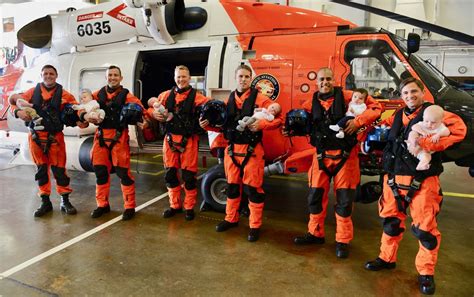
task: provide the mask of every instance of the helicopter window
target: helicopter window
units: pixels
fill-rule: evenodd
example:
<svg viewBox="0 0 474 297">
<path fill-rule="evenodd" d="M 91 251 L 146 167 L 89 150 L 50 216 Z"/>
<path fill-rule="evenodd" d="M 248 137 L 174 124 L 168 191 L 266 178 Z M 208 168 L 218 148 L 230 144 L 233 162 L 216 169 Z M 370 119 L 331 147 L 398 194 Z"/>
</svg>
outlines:
<svg viewBox="0 0 474 297">
<path fill-rule="evenodd" d="M 92 90 L 92 91 L 97 90 L 103 87 L 104 83 L 104 79 L 106 75 L 107 68 L 94 68 L 90 69 L 83 69 L 80 74 L 80 80 L 78 94 L 79 94 L 81 89 L 86 88 Z"/>
<path fill-rule="evenodd" d="M 366 88 L 371 96 L 375 98 L 398 99 L 400 94 L 397 90 L 398 84 L 405 78 L 411 75 L 393 51 L 388 43 L 382 40 L 358 40 L 348 42 L 345 49 L 344 60 L 351 66 L 351 70 L 346 79 L 347 88 Z"/>
</svg>

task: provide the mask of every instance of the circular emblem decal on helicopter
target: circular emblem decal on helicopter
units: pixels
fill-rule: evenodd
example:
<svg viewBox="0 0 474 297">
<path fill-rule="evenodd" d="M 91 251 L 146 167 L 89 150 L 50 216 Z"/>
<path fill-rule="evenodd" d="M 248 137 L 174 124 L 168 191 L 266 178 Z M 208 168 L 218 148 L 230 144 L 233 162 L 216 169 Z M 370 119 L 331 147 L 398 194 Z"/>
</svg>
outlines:
<svg viewBox="0 0 474 297">
<path fill-rule="evenodd" d="M 272 100 L 274 101 L 278 98 L 280 90 L 280 86 L 278 81 L 277 80 L 273 75 L 269 74 L 260 74 L 254 78 L 251 84 L 251 87 L 255 88 L 261 92 L 263 94 L 267 96 Z"/>
</svg>

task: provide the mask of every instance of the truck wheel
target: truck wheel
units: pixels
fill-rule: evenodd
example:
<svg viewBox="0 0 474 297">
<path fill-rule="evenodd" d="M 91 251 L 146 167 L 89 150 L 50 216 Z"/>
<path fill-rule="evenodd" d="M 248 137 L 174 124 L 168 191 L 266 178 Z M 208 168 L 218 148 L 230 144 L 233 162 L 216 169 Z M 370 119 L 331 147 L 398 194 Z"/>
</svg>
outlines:
<svg viewBox="0 0 474 297">
<path fill-rule="evenodd" d="M 202 180 L 201 185 L 201 192 L 203 196 L 204 201 L 209 205 L 217 212 L 225 212 L 227 195 L 226 193 L 227 187 L 227 181 L 225 175 L 223 164 L 218 164 L 206 172 Z"/>
<path fill-rule="evenodd" d="M 371 181 L 366 183 L 359 187 L 358 186 L 357 193 L 356 202 L 360 202 L 366 204 L 374 202 L 378 200 L 382 194 L 382 187 L 379 182 L 375 181 Z"/>
</svg>

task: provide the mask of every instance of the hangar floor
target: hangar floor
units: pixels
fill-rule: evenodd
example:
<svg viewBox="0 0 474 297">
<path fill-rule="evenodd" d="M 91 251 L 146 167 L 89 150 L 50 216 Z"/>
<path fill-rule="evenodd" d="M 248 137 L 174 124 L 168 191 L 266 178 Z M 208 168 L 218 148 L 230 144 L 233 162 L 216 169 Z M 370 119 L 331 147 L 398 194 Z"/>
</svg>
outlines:
<svg viewBox="0 0 474 297">
<path fill-rule="evenodd" d="M 74 216 L 60 214 L 58 195 L 53 196 L 54 212 L 41 218 L 34 218 L 33 213 L 40 203 L 35 197 L 34 166 L 5 166 L 7 156 L 0 157 L 0 296 L 419 296 L 414 260 L 418 245 L 414 237 L 408 231 L 400 248 L 397 269 L 390 271 L 370 272 L 363 269 L 364 261 L 374 259 L 378 253 L 381 228 L 375 203 L 368 205 L 356 204 L 354 213 L 355 237 L 351 244 L 350 257 L 343 260 L 335 258 L 334 217 L 329 215 L 327 225 L 327 243 L 319 246 L 296 246 L 292 243 L 293 237 L 306 232 L 306 184 L 303 177 L 275 177 L 266 179 L 265 189 L 268 193 L 261 238 L 256 244 L 247 242 L 248 220 L 243 217 L 239 227 L 224 233 L 215 233 L 215 224 L 224 217 L 218 212 L 200 212 L 194 221 L 186 222 L 182 214 L 166 220 L 160 215 L 168 205 L 160 156 L 146 155 L 133 163 L 137 186 L 137 205 L 141 206 L 135 218 L 128 222 L 121 221 L 122 203 L 117 177 L 112 178 L 111 202 L 112 212 L 98 219 L 91 219 L 89 213 L 95 206 L 95 176 L 90 173 L 69 171 L 75 191 L 70 198 L 80 213 Z M 439 221 L 443 238 L 436 275 L 437 296 L 473 296 L 474 292 L 474 218 L 474 190 L 466 169 L 448 164 L 442 177 L 445 199 Z"/>
</svg>

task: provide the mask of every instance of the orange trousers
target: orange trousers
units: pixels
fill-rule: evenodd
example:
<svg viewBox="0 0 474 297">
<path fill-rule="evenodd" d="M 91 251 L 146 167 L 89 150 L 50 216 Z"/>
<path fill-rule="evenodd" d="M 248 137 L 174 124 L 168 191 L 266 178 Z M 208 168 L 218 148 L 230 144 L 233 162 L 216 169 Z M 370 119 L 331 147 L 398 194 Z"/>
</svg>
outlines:
<svg viewBox="0 0 474 297">
<path fill-rule="evenodd" d="M 182 135 L 171 135 L 173 143 L 174 143 L 172 148 L 166 136 L 164 140 L 163 151 L 163 158 L 166 172 L 165 175 L 165 180 L 168 191 L 170 208 L 181 209 L 183 206 L 187 210 L 193 209 L 197 201 L 197 181 L 196 176 L 198 168 L 198 159 L 199 139 L 199 135 L 193 135 L 187 139 L 186 144 L 184 148 L 178 145 L 182 143 L 183 137 Z M 181 169 L 181 177 L 184 182 L 184 191 L 185 195 L 183 203 L 181 197 L 181 190 L 182 190 L 180 178 L 178 174 L 178 169 Z"/>
<path fill-rule="evenodd" d="M 356 188 L 360 181 L 360 177 L 359 160 L 357 154 L 358 152 L 356 147 L 354 147 L 345 163 L 339 171 L 333 178 L 335 196 L 336 196 L 335 208 L 336 224 L 336 241 L 342 243 L 349 243 L 353 237 L 353 226 L 351 216 L 356 192 Z M 308 226 L 308 232 L 317 237 L 325 237 L 324 223 L 327 211 L 328 199 L 331 177 L 319 168 L 317 153 L 313 158 L 313 162 L 308 174 L 310 192 L 308 198 L 308 205 L 310 212 L 310 216 Z M 332 172 L 334 168 L 340 161 L 340 159 L 323 158 L 323 162 L 328 169 Z M 340 151 L 327 151 L 326 154 L 334 155 L 338 155 Z"/>
<path fill-rule="evenodd" d="M 106 146 L 102 147 L 99 142 L 98 131 L 95 135 L 91 154 L 92 156 L 92 162 L 96 177 L 96 199 L 98 207 L 104 207 L 109 205 L 110 175 L 113 166 L 117 175 L 121 180 L 121 187 L 124 203 L 124 209 L 135 208 L 136 204 L 135 199 L 135 185 L 134 178 L 130 171 L 130 151 L 128 130 L 125 129 L 111 151 L 109 146 L 116 133 L 116 129 L 103 129 L 104 137 Z"/>
<path fill-rule="evenodd" d="M 409 206 L 410 214 L 412 218 L 411 228 L 413 233 L 419 240 L 419 248 L 415 263 L 417 270 L 420 275 L 434 275 L 435 266 L 437 261 L 438 252 L 441 240 L 441 235 L 437 227 L 437 222 L 436 217 L 440 210 L 440 206 L 442 201 L 442 194 L 438 176 L 433 176 L 425 179 L 422 183 L 420 188 L 415 194 Z M 397 258 L 397 251 L 405 229 L 405 221 L 407 214 L 398 210 L 396 201 L 391 189 L 387 184 L 387 174 L 384 178 L 383 195 L 379 201 L 379 214 L 383 221 L 383 231 L 379 257 L 387 262 L 396 262 Z M 412 178 L 411 176 L 395 176 L 395 183 L 402 185 L 410 185 Z M 406 195 L 407 190 L 399 190 L 400 195 Z"/>
<path fill-rule="evenodd" d="M 227 196 L 226 213 L 225 220 L 229 222 L 237 222 L 239 219 L 239 214 L 238 212 L 240 204 L 242 191 L 245 191 L 249 200 L 249 208 L 250 212 L 249 223 L 250 228 L 260 228 L 262 224 L 263 211 L 264 205 L 264 192 L 262 188 L 265 162 L 263 158 L 264 154 L 263 146 L 259 142 L 244 169 L 242 178 L 240 168 L 234 163 L 229 155 L 229 147 L 225 150 L 224 163 L 225 172 L 228 185 Z M 248 145 L 244 145 L 234 144 L 234 153 L 240 156 L 233 156 L 240 165 L 244 159 L 244 156 L 247 152 Z"/>
<path fill-rule="evenodd" d="M 51 195 L 50 168 L 56 181 L 56 192 L 61 195 L 71 193 L 73 189 L 69 186 L 70 180 L 65 170 L 66 160 L 66 151 L 64 139 L 64 134 L 61 132 L 56 133 L 48 151 L 45 155 L 43 149 L 49 133 L 42 131 L 37 131 L 38 136 L 42 143 L 41 148 L 34 140 L 33 142 L 31 133 L 28 138 L 31 156 L 33 161 L 37 167 L 37 172 L 34 179 L 38 182 L 39 191 L 39 195 Z"/>
</svg>

